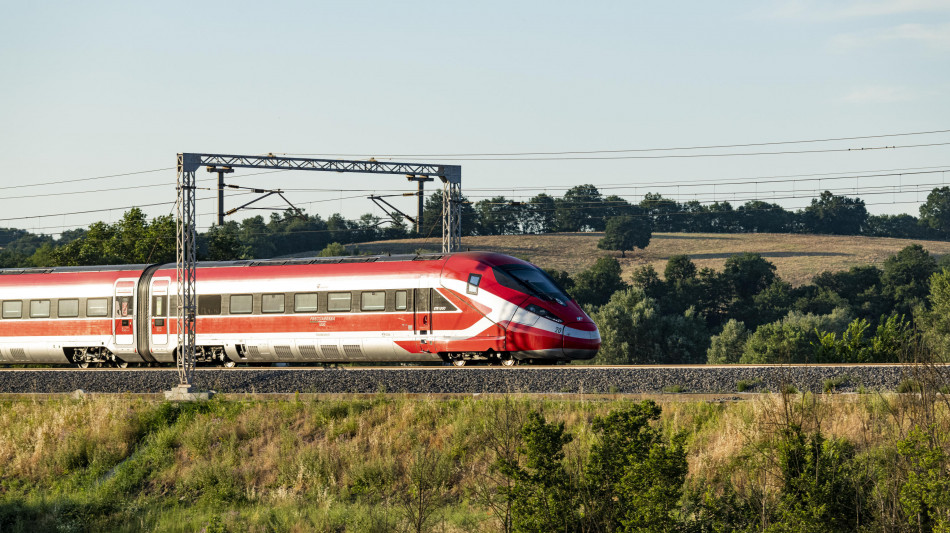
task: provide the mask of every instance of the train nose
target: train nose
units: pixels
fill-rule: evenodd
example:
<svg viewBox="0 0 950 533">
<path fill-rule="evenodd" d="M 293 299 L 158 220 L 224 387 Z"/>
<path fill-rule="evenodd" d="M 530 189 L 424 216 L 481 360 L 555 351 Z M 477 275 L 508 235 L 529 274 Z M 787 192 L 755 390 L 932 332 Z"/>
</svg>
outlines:
<svg viewBox="0 0 950 533">
<path fill-rule="evenodd" d="M 590 322 L 577 322 L 565 324 L 563 331 L 563 350 L 566 358 L 571 359 L 590 359 L 594 357 L 599 349 L 601 342 L 599 331 L 594 323 Z"/>
</svg>

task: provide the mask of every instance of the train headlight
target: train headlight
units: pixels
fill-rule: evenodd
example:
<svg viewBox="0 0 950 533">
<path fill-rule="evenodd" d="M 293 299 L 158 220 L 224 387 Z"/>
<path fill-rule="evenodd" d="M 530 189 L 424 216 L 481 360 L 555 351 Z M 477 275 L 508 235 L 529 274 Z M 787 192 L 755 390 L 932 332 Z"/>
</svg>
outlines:
<svg viewBox="0 0 950 533">
<path fill-rule="evenodd" d="M 549 311 L 534 304 L 531 304 L 525 307 L 526 310 L 542 317 L 549 320 L 559 323 L 563 323 L 563 320 L 550 312 Z"/>
</svg>

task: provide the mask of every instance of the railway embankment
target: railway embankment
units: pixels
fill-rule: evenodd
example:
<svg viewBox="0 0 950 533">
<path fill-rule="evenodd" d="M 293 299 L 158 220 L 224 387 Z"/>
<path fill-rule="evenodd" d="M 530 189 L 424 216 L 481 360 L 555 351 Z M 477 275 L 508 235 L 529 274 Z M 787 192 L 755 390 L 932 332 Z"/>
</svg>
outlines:
<svg viewBox="0 0 950 533">
<path fill-rule="evenodd" d="M 561 367 L 477 368 L 402 367 L 398 368 L 279 368 L 197 369 L 192 383 L 199 388 L 224 393 L 365 393 L 464 394 L 553 393 L 594 394 L 774 392 L 791 389 L 818 392 L 892 391 L 919 378 L 921 373 L 950 372 L 950 368 L 930 369 L 913 366 L 890 365 L 842 366 L 769 366 Z M 159 393 L 177 384 L 178 376 L 174 369 L 100 369 L 84 370 L 17 369 L 0 371 L 0 393 L 27 394 L 69 393 L 78 389 L 92 393 Z"/>
</svg>

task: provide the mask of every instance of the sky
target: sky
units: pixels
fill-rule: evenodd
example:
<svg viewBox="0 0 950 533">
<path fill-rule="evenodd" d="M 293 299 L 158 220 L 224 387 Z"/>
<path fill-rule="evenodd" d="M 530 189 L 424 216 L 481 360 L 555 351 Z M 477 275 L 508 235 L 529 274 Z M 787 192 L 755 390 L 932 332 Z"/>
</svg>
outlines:
<svg viewBox="0 0 950 533">
<path fill-rule="evenodd" d="M 163 1 L 20 2 L 0 0 L 0 226 L 53 234 L 99 221 L 113 222 L 134 205 L 153 217 L 174 213 L 176 153 L 285 154 L 307 157 L 427 162 L 462 165 L 462 193 L 474 201 L 498 195 L 523 201 L 543 191 L 556 197 L 572 186 L 588 183 L 637 203 L 649 191 L 682 201 L 773 201 L 791 209 L 804 207 L 822 190 L 861 198 L 873 214 L 917 213 L 931 188 L 950 183 L 950 11 L 950 0 L 655 2 L 479 2 Z M 415 187 L 400 176 L 237 170 L 227 181 L 242 186 L 284 190 L 289 201 L 315 215 L 385 215 L 366 196 L 409 192 Z M 215 222 L 214 190 L 198 191 L 199 229 Z M 225 199 L 229 209 L 256 197 L 232 192 Z M 391 198 L 392 203 L 412 214 L 413 198 Z M 211 187 L 214 175 L 201 171 L 198 186 Z M 230 217 L 238 220 L 268 211 L 245 210 Z M 283 208 L 268 198 L 255 206 Z M 653 149 L 753 145 L 685 150 Z"/>
</svg>

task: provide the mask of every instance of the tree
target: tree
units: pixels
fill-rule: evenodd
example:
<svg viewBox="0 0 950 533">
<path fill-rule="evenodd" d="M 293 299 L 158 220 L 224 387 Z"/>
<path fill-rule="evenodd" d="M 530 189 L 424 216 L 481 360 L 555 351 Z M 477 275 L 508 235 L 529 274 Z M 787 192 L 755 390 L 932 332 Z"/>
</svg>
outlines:
<svg viewBox="0 0 950 533">
<path fill-rule="evenodd" d="M 806 230 L 814 233 L 855 235 L 860 234 L 867 222 L 868 214 L 864 203 L 861 199 L 835 195 L 828 191 L 824 191 L 818 199 L 812 199 L 811 204 L 803 211 L 803 220 Z"/>
<path fill-rule="evenodd" d="M 708 335 L 703 320 L 691 310 L 679 315 L 659 313 L 657 301 L 646 296 L 641 289 L 632 288 L 615 293 L 610 300 L 592 315 L 600 330 L 602 340 L 600 349 L 593 362 L 599 364 L 652 364 L 675 363 L 701 363 L 705 360 L 708 343 Z"/>
<path fill-rule="evenodd" d="M 695 278 L 697 271 L 695 264 L 690 259 L 688 255 L 682 254 L 678 254 L 670 257 L 664 271 L 664 276 L 667 282 L 682 281 Z"/>
<path fill-rule="evenodd" d="M 936 233 L 935 231 L 920 222 L 917 218 L 907 214 L 900 214 L 896 215 L 869 215 L 864 234 L 871 236 L 899 238 L 928 238 L 930 234 Z"/>
<path fill-rule="evenodd" d="M 756 200 L 747 202 L 737 209 L 738 224 L 740 231 L 758 233 L 781 233 L 790 231 L 791 221 L 793 214 L 776 204 Z"/>
<path fill-rule="evenodd" d="M 610 218 L 619 216 L 636 215 L 642 214 L 638 206 L 631 204 L 625 199 L 616 195 L 611 195 L 603 198 L 603 219 L 609 221 Z"/>
<path fill-rule="evenodd" d="M 323 249 L 319 252 L 318 257 L 339 257 L 347 255 L 346 247 L 337 242 L 334 242 L 329 244 Z"/>
<path fill-rule="evenodd" d="M 782 478 L 781 515 L 777 530 L 791 530 L 805 532 L 848 532 L 861 530 L 869 513 L 868 489 L 864 481 L 866 476 L 857 462 L 854 445 L 845 439 L 825 439 L 819 430 L 807 435 L 798 425 L 792 425 L 784 429 L 778 443 L 778 458 Z"/>
<path fill-rule="evenodd" d="M 536 234 L 546 233 L 557 231 L 556 216 L 556 200 L 547 194 L 541 193 L 529 200 L 527 208 L 523 211 L 524 215 L 524 219 L 521 223 L 523 233 Z"/>
<path fill-rule="evenodd" d="M 719 233 L 732 233 L 739 230 L 739 217 L 727 200 L 723 202 L 715 202 L 709 206 L 707 211 L 708 225 L 708 231 Z"/>
<path fill-rule="evenodd" d="M 577 274 L 574 279 L 574 286 L 572 295 L 578 303 L 595 306 L 600 306 L 607 302 L 613 293 L 627 287 L 621 277 L 621 268 L 619 263 L 615 258 L 608 256 L 602 256 L 591 267 Z"/>
<path fill-rule="evenodd" d="M 593 419 L 592 429 L 599 437 L 592 446 L 585 470 L 589 499 L 586 506 L 585 520 L 592 531 L 674 531 L 679 524 L 675 515 L 688 469 L 682 435 L 678 435 L 667 441 L 660 430 L 650 424 L 659 420 L 661 409 L 655 402 L 647 400 Z"/>
<path fill-rule="evenodd" d="M 759 314 L 755 299 L 756 295 L 766 290 L 776 281 L 775 266 L 756 253 L 747 252 L 742 254 L 734 255 L 727 259 L 724 268 L 723 277 L 731 293 L 731 297 L 728 304 L 728 313 L 730 317 L 749 323 L 759 323 Z"/>
<path fill-rule="evenodd" d="M 946 268 L 932 274 L 929 281 L 929 296 L 930 310 L 919 319 L 924 338 L 935 355 L 942 361 L 950 361 L 950 270 Z"/>
<path fill-rule="evenodd" d="M 793 311 L 781 320 L 759 326 L 749 338 L 739 362 L 743 364 L 777 364 L 810 363 L 815 362 L 820 332 L 843 332 L 851 320 L 846 310 L 839 309 L 829 315 L 820 316 Z"/>
<path fill-rule="evenodd" d="M 601 209 L 603 205 L 603 199 L 596 186 L 589 184 L 574 186 L 566 192 L 562 198 L 556 200 L 556 210 L 555 215 L 557 231 L 568 232 L 595 231 L 604 230 L 604 220 L 601 214 Z"/>
<path fill-rule="evenodd" d="M 707 352 L 707 364 L 714 365 L 739 363 L 749 336 L 749 333 L 744 324 L 734 319 L 730 319 L 726 324 L 719 335 L 712 337 L 710 346 Z"/>
<path fill-rule="evenodd" d="M 480 201 L 473 206 L 477 217 L 476 231 L 478 235 L 506 235 L 516 233 L 518 228 L 518 222 L 516 218 L 516 211 L 512 209 L 511 203 L 503 196 L 498 196 Z"/>
<path fill-rule="evenodd" d="M 548 423 L 540 412 L 530 412 L 521 432 L 523 443 L 521 450 L 523 464 L 504 458 L 499 460 L 499 469 L 514 481 L 510 488 L 502 487 L 512 504 L 512 519 L 513 531 L 529 533 L 546 533 L 556 531 L 572 531 L 577 523 L 576 504 L 577 487 L 567 472 L 564 462 L 564 446 L 573 440 L 573 436 L 565 432 L 564 423 Z"/>
<path fill-rule="evenodd" d="M 950 187 L 944 186 L 945 187 L 934 188 L 928 195 L 926 202 L 919 208 L 920 216 L 920 224 L 928 227 L 944 235 L 950 234 Z"/>
<path fill-rule="evenodd" d="M 59 265 L 87 265 L 143 263 L 161 263 L 175 261 L 175 223 L 171 216 L 156 217 L 149 223 L 140 208 L 134 208 L 124 214 L 121 220 L 111 225 L 100 222 L 94 223 L 82 237 L 58 248 L 50 254 L 52 260 Z"/>
<path fill-rule="evenodd" d="M 685 222 L 682 214 L 682 207 L 675 200 L 664 198 L 660 193 L 647 193 L 639 204 L 642 209 L 652 218 L 654 230 L 663 232 L 670 231 L 677 231 L 683 227 Z"/>
<path fill-rule="evenodd" d="M 203 259 L 219 261 L 245 259 L 252 258 L 252 252 L 249 246 L 242 244 L 239 233 L 240 229 L 238 223 L 234 221 L 227 221 L 222 226 L 214 225 L 202 236 Z"/>
<path fill-rule="evenodd" d="M 607 223 L 604 237 L 598 241 L 598 248 L 608 250 L 621 250 L 621 256 L 625 258 L 625 250 L 642 249 L 648 246 L 652 236 L 651 221 L 645 216 L 631 216 L 627 215 L 610 218 Z"/>
<path fill-rule="evenodd" d="M 893 311 L 899 314 L 911 316 L 916 305 L 923 303 L 928 291 L 928 282 L 931 276 L 937 269 L 936 261 L 920 244 L 914 244 L 904 248 L 894 255 L 885 260 L 881 279 L 884 293 L 893 303 Z"/>
</svg>

